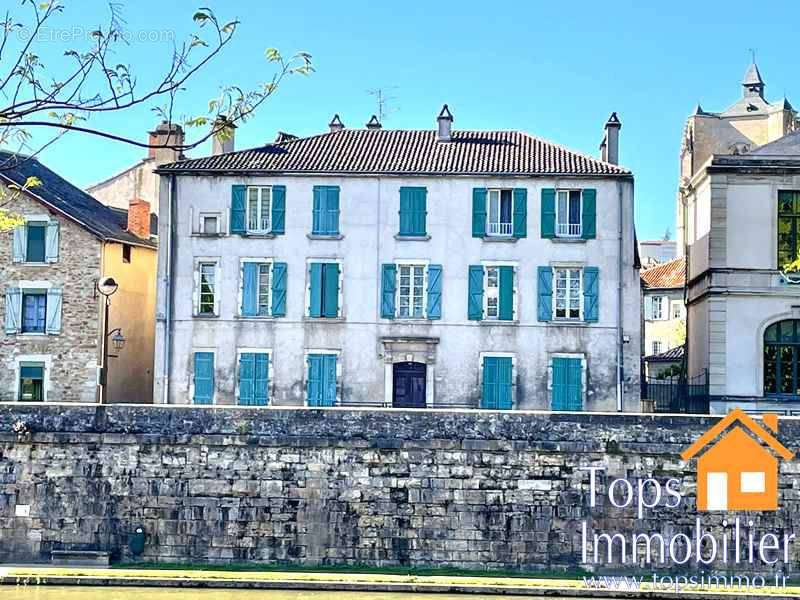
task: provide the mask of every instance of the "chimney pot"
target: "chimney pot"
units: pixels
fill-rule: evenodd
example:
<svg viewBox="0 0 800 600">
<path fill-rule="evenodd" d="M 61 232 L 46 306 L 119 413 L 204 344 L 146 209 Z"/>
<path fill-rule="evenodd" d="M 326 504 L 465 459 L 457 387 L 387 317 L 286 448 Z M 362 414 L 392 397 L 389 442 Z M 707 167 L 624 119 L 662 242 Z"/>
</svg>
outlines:
<svg viewBox="0 0 800 600">
<path fill-rule="evenodd" d="M 372 116 L 366 124 L 366 128 L 369 129 L 380 129 L 383 127 L 382 126 L 378 119 L 376 115 L 372 115 Z"/>
<path fill-rule="evenodd" d="M 438 125 L 437 138 L 438 141 L 451 141 L 451 134 L 452 124 L 454 119 L 446 103 L 444 105 L 437 118 L 437 127 Z"/>
<path fill-rule="evenodd" d="M 619 164 L 619 132 L 621 128 L 621 123 L 618 118 L 616 112 L 613 112 L 609 118 L 605 125 L 605 137 L 601 147 L 601 154 L 605 156 L 601 157 L 603 161 L 616 165 Z"/>
<path fill-rule="evenodd" d="M 212 137 L 212 155 L 216 155 L 233 152 L 235 148 L 235 133 L 236 125 L 228 120 L 225 116 L 219 115 L 215 120 L 212 126 L 212 131 L 216 131 Z"/>
<path fill-rule="evenodd" d="M 150 206 L 149 202 L 139 199 L 130 200 L 127 218 L 127 230 L 134 235 L 143 239 L 150 239 Z"/>
<path fill-rule="evenodd" d="M 331 133 L 337 132 L 345 129 L 345 126 L 341 120 L 338 114 L 335 114 L 333 118 L 329 124 L 329 129 Z"/>
<path fill-rule="evenodd" d="M 182 146 L 184 143 L 184 132 L 181 126 L 177 124 L 172 124 L 166 121 L 161 121 L 154 130 L 148 133 L 148 144 L 155 147 L 148 148 L 148 157 L 155 159 L 156 166 L 158 165 L 174 162 L 183 158 L 181 151 L 167 146 Z"/>
</svg>

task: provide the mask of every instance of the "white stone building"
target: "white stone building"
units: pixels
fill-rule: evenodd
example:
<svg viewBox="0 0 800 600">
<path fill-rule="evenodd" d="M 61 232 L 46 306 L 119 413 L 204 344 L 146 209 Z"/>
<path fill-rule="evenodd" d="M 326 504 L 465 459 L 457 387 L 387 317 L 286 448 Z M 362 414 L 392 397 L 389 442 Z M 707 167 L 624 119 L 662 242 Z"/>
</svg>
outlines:
<svg viewBox="0 0 800 600">
<path fill-rule="evenodd" d="M 682 154 L 682 175 L 678 201 L 678 248 L 687 258 L 687 361 L 689 378 L 708 370 L 712 412 L 727 413 L 734 405 L 753 412 L 797 413 L 800 409 L 800 387 L 798 381 L 800 290 L 783 271 L 788 264 L 798 258 L 800 206 L 800 135 L 797 131 L 797 116 L 786 99 L 772 104 L 764 99 L 764 83 L 755 65 L 751 65 L 743 83 L 743 98 L 723 113 L 696 111 L 687 124 Z"/>
<path fill-rule="evenodd" d="M 451 130 L 452 116 L 445 106 L 434 130 L 384 130 L 374 117 L 365 129 L 345 129 L 337 115 L 326 133 L 161 166 L 155 402 L 273 405 L 347 405 L 595 410 L 639 410 L 640 290 L 634 247 L 632 174 L 617 164 L 619 122 L 614 114 L 606 126 L 603 162 L 521 132 Z"/>
</svg>

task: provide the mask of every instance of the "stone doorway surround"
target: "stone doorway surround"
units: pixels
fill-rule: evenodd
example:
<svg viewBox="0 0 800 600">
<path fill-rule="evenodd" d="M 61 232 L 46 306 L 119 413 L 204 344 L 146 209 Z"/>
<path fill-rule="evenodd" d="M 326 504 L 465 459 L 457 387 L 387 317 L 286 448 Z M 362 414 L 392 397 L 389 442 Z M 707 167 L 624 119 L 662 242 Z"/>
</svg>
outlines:
<svg viewBox="0 0 800 600">
<path fill-rule="evenodd" d="M 440 338 L 405 336 L 388 336 L 380 338 L 383 348 L 384 372 L 384 407 L 393 407 L 393 364 L 401 362 L 414 362 L 426 364 L 426 408 L 434 408 L 434 367 L 436 360 L 436 350 Z"/>
</svg>

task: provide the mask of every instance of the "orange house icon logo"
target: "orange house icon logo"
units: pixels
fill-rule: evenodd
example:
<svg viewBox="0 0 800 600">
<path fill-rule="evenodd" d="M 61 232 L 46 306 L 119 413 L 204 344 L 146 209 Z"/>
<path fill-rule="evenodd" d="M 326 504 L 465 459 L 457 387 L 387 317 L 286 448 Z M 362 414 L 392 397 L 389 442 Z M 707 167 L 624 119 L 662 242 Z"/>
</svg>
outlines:
<svg viewBox="0 0 800 600">
<path fill-rule="evenodd" d="M 681 454 L 681 458 L 687 461 L 698 455 L 697 464 L 697 510 L 702 511 L 751 510 L 776 511 L 778 506 L 778 458 L 789 461 L 795 455 L 775 438 L 778 431 L 778 416 L 774 414 L 763 414 L 763 427 L 740 409 L 734 409 Z"/>
</svg>

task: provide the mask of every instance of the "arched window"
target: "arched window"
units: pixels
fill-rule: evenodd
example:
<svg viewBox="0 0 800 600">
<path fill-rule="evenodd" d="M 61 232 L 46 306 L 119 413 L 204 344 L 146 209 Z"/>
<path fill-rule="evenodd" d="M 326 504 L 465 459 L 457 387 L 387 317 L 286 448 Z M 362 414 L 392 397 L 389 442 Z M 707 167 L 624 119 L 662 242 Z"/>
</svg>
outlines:
<svg viewBox="0 0 800 600">
<path fill-rule="evenodd" d="M 800 358 L 800 320 L 785 320 L 770 325 L 766 330 L 764 336 L 764 395 L 795 396 L 800 395 L 800 385 L 798 369 L 798 362 Z"/>
</svg>

